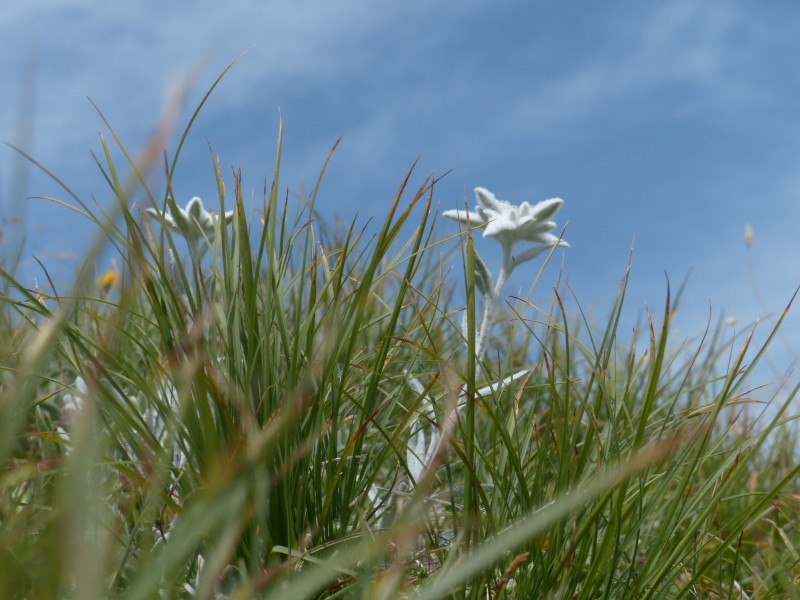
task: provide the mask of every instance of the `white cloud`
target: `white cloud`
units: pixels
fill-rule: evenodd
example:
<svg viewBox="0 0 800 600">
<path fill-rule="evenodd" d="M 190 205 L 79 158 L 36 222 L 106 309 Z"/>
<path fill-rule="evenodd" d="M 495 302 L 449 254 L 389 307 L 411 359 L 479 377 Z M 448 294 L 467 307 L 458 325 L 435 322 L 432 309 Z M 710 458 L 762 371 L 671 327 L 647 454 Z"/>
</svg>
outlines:
<svg viewBox="0 0 800 600">
<path fill-rule="evenodd" d="M 656 4 L 649 13 L 643 15 L 637 11 L 625 17 L 610 10 L 607 22 L 597 24 L 611 33 L 600 47 L 587 49 L 588 55 L 577 67 L 547 81 L 531 81 L 527 94 L 511 101 L 504 118 L 519 131 L 541 131 L 561 121 L 581 122 L 612 111 L 622 103 L 638 102 L 644 105 L 649 95 L 678 87 L 688 88 L 673 110 L 722 109 L 757 105 L 765 100 L 764 90 L 753 81 L 748 81 L 736 66 L 743 52 L 740 26 L 749 17 L 731 3 L 699 3 L 686 0 Z"/>
</svg>

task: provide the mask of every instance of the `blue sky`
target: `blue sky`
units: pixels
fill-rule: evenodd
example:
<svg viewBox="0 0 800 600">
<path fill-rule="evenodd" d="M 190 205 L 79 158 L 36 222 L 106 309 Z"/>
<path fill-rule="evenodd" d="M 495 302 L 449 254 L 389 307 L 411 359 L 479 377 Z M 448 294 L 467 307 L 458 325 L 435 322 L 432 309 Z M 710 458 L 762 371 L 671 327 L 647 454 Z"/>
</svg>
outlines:
<svg viewBox="0 0 800 600">
<path fill-rule="evenodd" d="M 564 197 L 559 223 L 570 222 L 565 237 L 573 247 L 556 255 L 583 305 L 602 305 L 613 296 L 635 240 L 628 329 L 647 304 L 656 312 L 663 306 L 665 271 L 675 287 L 691 269 L 692 276 L 680 312 L 681 336 L 700 332 L 708 313 L 737 317 L 741 326 L 784 306 L 800 281 L 800 205 L 800 68 L 800 7 L 795 2 L 695 1 L 569 3 L 554 1 L 454 2 L 274 1 L 101 3 L 87 0 L 6 1 L 0 6 L 0 140 L 18 141 L 20 99 L 33 108 L 33 136 L 22 145 L 84 198 L 107 202 L 109 193 L 88 152 L 101 150 L 96 133 L 103 125 L 86 98 L 96 102 L 130 149 L 137 149 L 152 130 L 168 90 L 178 78 L 201 69 L 187 107 L 193 107 L 216 76 L 239 52 L 250 50 L 214 93 L 190 136 L 174 186 L 181 203 L 195 194 L 210 200 L 216 195 L 207 144 L 212 146 L 224 168 L 241 167 L 246 188 L 258 194 L 273 164 L 279 107 L 285 121 L 283 188 L 295 191 L 314 180 L 331 145 L 344 132 L 344 138 L 331 163 L 319 201 L 322 215 L 382 219 L 400 180 L 418 155 L 417 181 L 453 169 L 436 189 L 441 210 L 455 207 L 479 185 L 515 202 Z M 22 196 L 65 195 L 37 171 L 29 171 L 23 195 L 13 184 L 19 171 L 12 151 L 0 149 L 0 190 L 6 213 L 25 217 L 26 256 L 36 255 L 54 270 L 73 266 L 92 231 L 81 219 L 56 206 Z M 766 306 L 759 305 L 748 277 L 744 224 L 752 223 L 756 239 L 750 251 L 755 281 Z M 6 240 L 22 230 L 23 223 L 5 224 Z M 526 285 L 525 274 L 517 274 L 508 290 Z M 484 246 L 491 267 L 497 259 L 488 242 Z M 792 314 L 786 334 L 800 333 Z M 37 275 L 28 257 L 23 274 Z M 788 365 L 790 355 L 782 350 L 781 369 Z M 440 225 L 442 235 L 453 232 L 449 222 Z"/>
</svg>

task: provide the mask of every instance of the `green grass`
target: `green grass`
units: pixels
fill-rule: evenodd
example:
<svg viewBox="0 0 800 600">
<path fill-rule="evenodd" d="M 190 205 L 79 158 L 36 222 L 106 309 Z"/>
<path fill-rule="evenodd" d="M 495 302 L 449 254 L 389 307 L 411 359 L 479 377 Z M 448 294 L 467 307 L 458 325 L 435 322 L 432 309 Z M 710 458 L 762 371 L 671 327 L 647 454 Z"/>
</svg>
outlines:
<svg viewBox="0 0 800 600">
<path fill-rule="evenodd" d="M 136 162 L 110 130 L 117 149 L 106 146 L 97 161 L 117 202 L 109 214 L 98 213 L 64 187 L 68 204 L 99 224 L 102 231 L 70 293 L 37 295 L 3 271 L 0 416 L 0 598 L 399 598 L 783 598 L 800 596 L 800 517 L 791 392 L 765 409 L 751 400 L 752 371 L 764 351 L 713 326 L 689 344 L 669 338 L 675 311 L 670 299 L 639 336 L 620 336 L 627 275 L 604 324 L 591 322 L 563 286 L 546 304 L 516 299 L 494 326 L 485 360 L 473 361 L 481 300 L 474 294 L 474 248 L 488 242 L 466 231 L 442 240 L 434 237 L 436 181 L 411 189 L 405 176 L 377 233 L 326 225 L 313 210 L 321 182 L 290 204 L 279 181 L 281 138 L 272 183 L 261 198 L 260 218 L 245 211 L 240 180 L 224 178 L 214 160 L 221 210 L 235 210 L 231 226 L 217 225 L 189 259 L 179 235 L 171 235 L 129 202 L 134 189 L 142 189 L 149 152 Z M 121 277 L 117 284 L 97 284 L 92 275 L 99 252 L 110 243 L 120 255 Z M 442 439 L 420 470 L 408 450 L 431 437 Z M 160 210 L 166 205 L 168 188 L 139 194 Z M 465 271 L 445 273 L 441 257 L 458 258 L 461 251 Z M 485 386 L 517 374 L 506 386 Z M 113 163 L 115 152 L 126 158 L 124 167 Z"/>
</svg>

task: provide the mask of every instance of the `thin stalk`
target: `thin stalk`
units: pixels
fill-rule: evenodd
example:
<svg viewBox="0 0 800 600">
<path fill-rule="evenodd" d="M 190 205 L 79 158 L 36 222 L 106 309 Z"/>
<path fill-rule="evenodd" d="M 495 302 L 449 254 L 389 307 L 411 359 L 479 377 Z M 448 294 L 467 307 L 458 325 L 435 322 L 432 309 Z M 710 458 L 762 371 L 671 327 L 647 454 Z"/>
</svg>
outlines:
<svg viewBox="0 0 800 600">
<path fill-rule="evenodd" d="M 477 540 L 476 526 L 478 513 L 476 503 L 475 479 L 469 476 L 469 472 L 475 472 L 475 381 L 479 358 L 476 353 L 475 306 L 475 270 L 474 241 L 468 230 L 467 241 L 467 270 L 466 274 L 467 294 L 467 342 L 468 356 L 476 356 L 476 361 L 467 359 L 466 387 L 465 391 L 467 399 L 466 412 L 465 451 L 467 461 L 467 469 L 465 473 L 465 502 L 464 511 L 465 517 L 466 545 L 467 549 L 471 548 L 473 540 Z M 484 318 L 482 329 L 487 328 L 488 318 Z"/>
<path fill-rule="evenodd" d="M 481 323 L 481 326 L 477 336 L 475 357 L 476 367 L 480 364 L 487 348 L 489 334 L 497 303 L 500 293 L 510 274 L 513 269 L 513 264 L 509 249 L 504 247 L 504 252 L 503 265 L 500 271 L 491 298 L 487 293 L 484 297 L 484 312 Z"/>
</svg>

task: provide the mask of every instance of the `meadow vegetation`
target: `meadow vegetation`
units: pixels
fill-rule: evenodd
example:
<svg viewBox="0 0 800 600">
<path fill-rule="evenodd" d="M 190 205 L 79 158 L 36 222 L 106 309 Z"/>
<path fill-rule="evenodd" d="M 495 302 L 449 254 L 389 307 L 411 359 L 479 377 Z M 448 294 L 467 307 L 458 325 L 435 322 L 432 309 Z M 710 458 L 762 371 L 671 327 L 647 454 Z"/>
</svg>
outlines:
<svg viewBox="0 0 800 600">
<path fill-rule="evenodd" d="M 226 177 L 212 156 L 218 187 L 219 215 L 195 201 L 181 208 L 169 183 L 195 112 L 168 164 L 165 190 L 149 190 L 142 162 L 132 159 L 112 131 L 97 162 L 115 201 L 106 214 L 73 194 L 65 183 L 62 202 L 98 224 L 102 232 L 70 292 L 46 285 L 35 291 L 4 270 L 0 343 L 0 597 L 7 598 L 639 598 L 783 598 L 800 596 L 800 511 L 792 389 L 766 406 L 751 399 L 752 372 L 781 323 L 760 348 L 714 324 L 688 343 L 670 338 L 676 303 L 667 291 L 663 309 L 632 335 L 622 319 L 627 273 L 609 313 L 600 324 L 588 320 L 564 284 L 538 277 L 561 237 L 544 238 L 548 252 L 531 252 L 526 267 L 534 284 L 525 299 L 496 294 L 490 266 L 479 257 L 492 221 L 472 223 L 465 213 L 455 215 L 460 227 L 437 220 L 435 179 L 412 190 L 405 176 L 382 223 L 371 229 L 327 225 L 314 210 L 321 181 L 292 201 L 280 181 L 281 142 L 278 138 L 274 173 L 255 215 L 246 210 L 240 176 Z M 109 245 L 118 257 L 120 270 L 97 279 L 93 272 L 101 249 Z M 552 215 L 553 204 L 541 207 L 540 221 Z M 145 200 L 132 202 L 134 188 Z"/>
</svg>

